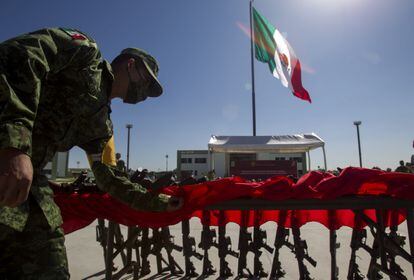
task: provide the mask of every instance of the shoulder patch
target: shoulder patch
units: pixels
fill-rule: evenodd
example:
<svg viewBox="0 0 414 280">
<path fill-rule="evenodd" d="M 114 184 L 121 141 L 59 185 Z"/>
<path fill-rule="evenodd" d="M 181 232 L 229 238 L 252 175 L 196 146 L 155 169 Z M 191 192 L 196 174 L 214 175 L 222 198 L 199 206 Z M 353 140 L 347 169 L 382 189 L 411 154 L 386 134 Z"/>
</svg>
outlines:
<svg viewBox="0 0 414 280">
<path fill-rule="evenodd" d="M 61 28 L 61 30 L 62 30 L 67 34 L 74 40 L 88 40 L 89 38 L 85 35 L 79 31 L 74 29 L 65 28 Z"/>
</svg>

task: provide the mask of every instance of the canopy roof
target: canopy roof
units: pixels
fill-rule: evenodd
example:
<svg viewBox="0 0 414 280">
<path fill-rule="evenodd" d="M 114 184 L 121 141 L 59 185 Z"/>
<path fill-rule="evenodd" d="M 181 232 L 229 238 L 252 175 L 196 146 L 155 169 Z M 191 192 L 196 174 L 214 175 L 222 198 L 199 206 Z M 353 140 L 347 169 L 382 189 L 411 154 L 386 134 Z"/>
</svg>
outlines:
<svg viewBox="0 0 414 280">
<path fill-rule="evenodd" d="M 324 147 L 325 142 L 318 136 L 314 133 L 308 134 L 283 135 L 279 136 L 218 136 L 212 135 L 208 144 L 209 150 L 213 152 L 230 153 L 245 153 L 260 152 L 264 151 L 268 152 L 287 153 L 297 153 L 306 152 L 320 147 Z"/>
</svg>

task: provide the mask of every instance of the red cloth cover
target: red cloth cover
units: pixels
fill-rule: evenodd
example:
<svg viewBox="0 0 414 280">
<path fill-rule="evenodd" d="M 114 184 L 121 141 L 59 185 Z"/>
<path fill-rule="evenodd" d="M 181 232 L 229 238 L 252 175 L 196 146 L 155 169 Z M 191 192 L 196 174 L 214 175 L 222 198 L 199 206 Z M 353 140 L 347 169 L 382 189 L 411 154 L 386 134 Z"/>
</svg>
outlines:
<svg viewBox="0 0 414 280">
<path fill-rule="evenodd" d="M 64 222 L 63 227 L 66 234 L 82 228 L 90 224 L 97 218 L 103 218 L 128 226 L 137 225 L 145 227 L 157 227 L 171 225 L 192 217 L 200 217 L 202 224 L 219 225 L 224 225 L 231 222 L 247 226 L 259 225 L 269 221 L 273 221 L 286 227 L 299 227 L 309 222 L 318 222 L 330 229 L 337 229 L 343 226 L 358 228 L 366 226 L 360 219 L 355 219 L 354 211 L 348 210 L 248 210 L 202 211 L 206 206 L 230 200 L 245 198 L 273 200 L 276 205 L 278 200 L 307 199 L 333 199 L 350 195 L 370 195 L 385 196 L 410 200 L 414 200 L 414 174 L 390 173 L 378 170 L 349 167 L 343 170 L 338 177 L 328 173 L 313 171 L 303 176 L 296 184 L 288 178 L 278 176 L 259 183 L 248 182 L 238 177 L 227 178 L 198 184 L 179 187 L 175 186 L 162 189 L 163 193 L 184 197 L 185 204 L 183 208 L 174 212 L 146 212 L 134 210 L 107 194 L 99 193 L 70 194 L 57 192 L 55 196 L 55 200 L 61 210 Z M 398 224 L 405 220 L 405 209 L 384 211 L 385 225 Z M 376 220 L 375 210 L 363 210 L 371 219 Z"/>
</svg>

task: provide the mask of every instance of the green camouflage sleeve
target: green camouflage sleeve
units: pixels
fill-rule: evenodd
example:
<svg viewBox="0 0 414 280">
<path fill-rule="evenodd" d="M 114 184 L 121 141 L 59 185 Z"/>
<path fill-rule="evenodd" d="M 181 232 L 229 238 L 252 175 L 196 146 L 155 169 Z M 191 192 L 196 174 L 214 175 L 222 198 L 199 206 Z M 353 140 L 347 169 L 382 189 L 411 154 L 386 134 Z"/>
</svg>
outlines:
<svg viewBox="0 0 414 280">
<path fill-rule="evenodd" d="M 92 165 L 92 170 L 95 176 L 96 181 L 99 188 L 113 196 L 115 198 L 128 205 L 128 206 L 137 210 L 146 211 L 157 211 L 155 212 L 165 211 L 168 203 L 169 196 L 161 194 L 155 194 L 147 191 L 145 188 L 138 184 L 130 182 L 128 178 L 127 178 L 117 171 L 116 167 L 112 167 L 103 163 L 95 160 Z"/>
<path fill-rule="evenodd" d="M 9 147 L 19 149 L 30 156 L 32 141 L 31 137 L 40 97 L 42 84 L 47 78 L 49 73 L 56 73 L 64 69 L 80 69 L 86 65 L 93 65 L 100 62 L 100 54 L 95 43 L 85 36 L 75 37 L 61 29 L 44 29 L 34 32 L 22 35 L 4 42 L 0 44 L 0 149 Z"/>
</svg>

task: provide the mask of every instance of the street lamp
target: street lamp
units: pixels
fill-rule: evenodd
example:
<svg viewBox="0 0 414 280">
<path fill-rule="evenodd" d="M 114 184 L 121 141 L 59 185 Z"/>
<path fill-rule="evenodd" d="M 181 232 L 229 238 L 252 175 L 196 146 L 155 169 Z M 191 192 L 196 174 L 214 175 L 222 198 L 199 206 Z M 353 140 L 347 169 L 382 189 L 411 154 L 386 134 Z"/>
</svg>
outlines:
<svg viewBox="0 0 414 280">
<path fill-rule="evenodd" d="M 361 148 L 360 140 L 359 125 L 361 125 L 361 121 L 354 121 L 353 125 L 354 124 L 356 126 L 357 130 L 357 137 L 358 143 L 359 159 L 360 167 L 362 167 L 362 163 Z"/>
<path fill-rule="evenodd" d="M 128 129 L 127 144 L 127 172 L 129 172 L 129 160 L 130 144 L 130 129 L 134 126 L 131 124 L 127 124 L 126 127 Z"/>
<path fill-rule="evenodd" d="M 166 171 L 168 171 L 168 154 L 165 155 L 166 161 Z"/>
<path fill-rule="evenodd" d="M 127 168 L 127 174 L 129 174 L 129 161 L 130 143 L 130 129 L 134 126 L 131 124 L 126 124 L 126 128 L 128 129 L 127 144 L 127 161 L 126 166 L 127 164 L 126 170 Z M 127 248 L 126 262 L 130 265 L 132 261 L 132 248 Z M 129 241 L 131 237 L 133 232 L 133 225 L 131 228 L 129 225 L 127 234 L 127 237 Z"/>
</svg>

